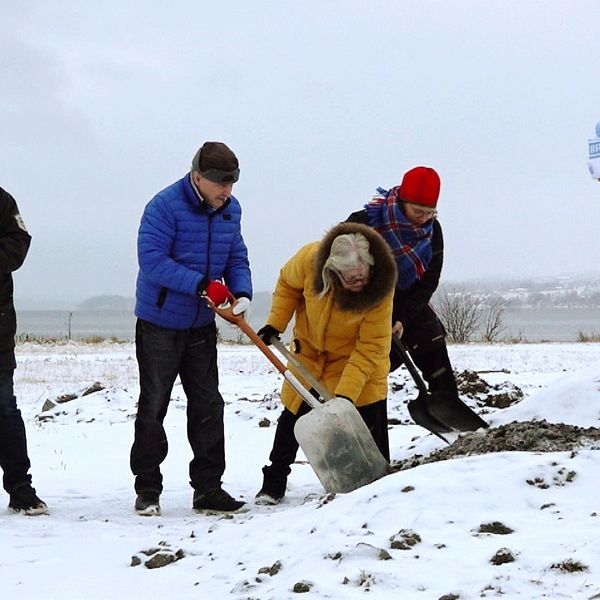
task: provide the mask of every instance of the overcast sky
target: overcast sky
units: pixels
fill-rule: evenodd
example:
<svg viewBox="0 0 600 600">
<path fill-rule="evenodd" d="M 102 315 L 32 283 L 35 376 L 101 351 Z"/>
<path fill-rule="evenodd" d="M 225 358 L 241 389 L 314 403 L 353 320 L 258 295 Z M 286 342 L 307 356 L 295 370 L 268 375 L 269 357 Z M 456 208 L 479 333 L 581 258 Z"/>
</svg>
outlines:
<svg viewBox="0 0 600 600">
<path fill-rule="evenodd" d="M 281 265 L 303 244 L 316 238 L 369 200 L 376 187 L 397 185 L 405 171 L 417 165 L 433 166 L 443 179 L 439 210 L 446 246 L 443 280 L 600 272 L 600 183 L 592 181 L 587 169 L 587 142 L 600 118 L 600 3 L 596 0 L 482 0 L 404 0 L 202 1 L 111 0 L 95 1 L 3 1 L 0 31 L 0 185 L 15 196 L 34 241 L 25 265 L 15 276 L 17 301 L 63 299 L 72 305 L 94 294 L 134 295 L 136 271 L 136 236 L 141 212 L 154 194 L 187 173 L 194 152 L 206 140 L 223 140 L 238 154 L 242 175 L 234 190 L 243 207 L 243 231 L 250 253 L 255 290 L 271 291 Z"/>
</svg>

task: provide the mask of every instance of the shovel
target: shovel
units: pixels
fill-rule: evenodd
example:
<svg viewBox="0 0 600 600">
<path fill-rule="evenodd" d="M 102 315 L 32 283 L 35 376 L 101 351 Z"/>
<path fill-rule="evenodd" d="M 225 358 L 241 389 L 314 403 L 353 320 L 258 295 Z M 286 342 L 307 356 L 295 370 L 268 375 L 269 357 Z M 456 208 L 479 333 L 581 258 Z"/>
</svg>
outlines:
<svg viewBox="0 0 600 600">
<path fill-rule="evenodd" d="M 454 394 L 449 392 L 429 392 L 424 381 L 398 335 L 392 335 L 393 343 L 403 359 L 404 363 L 420 391 L 418 397 L 408 402 L 408 411 L 415 423 L 427 429 L 447 443 L 450 442 L 441 434 L 453 431 L 474 431 L 480 428 L 485 428 L 489 427 L 486 422 Z"/>
<path fill-rule="evenodd" d="M 222 308 L 212 305 L 216 313 L 229 322 L 238 326 L 253 342 L 313 410 L 298 419 L 294 429 L 295 437 L 324 488 L 327 492 L 346 493 L 372 482 L 389 473 L 389 465 L 379 450 L 368 428 L 353 404 L 344 398 L 333 398 L 324 403 L 319 402 L 302 384 L 297 378 L 277 357 L 243 318 L 232 313 L 232 307 Z"/>
<path fill-rule="evenodd" d="M 296 369 L 311 386 L 311 393 L 314 391 L 323 402 L 326 402 L 333 399 L 333 396 L 312 374 L 295 355 L 287 349 L 277 336 L 272 336 L 270 342 Z"/>
</svg>

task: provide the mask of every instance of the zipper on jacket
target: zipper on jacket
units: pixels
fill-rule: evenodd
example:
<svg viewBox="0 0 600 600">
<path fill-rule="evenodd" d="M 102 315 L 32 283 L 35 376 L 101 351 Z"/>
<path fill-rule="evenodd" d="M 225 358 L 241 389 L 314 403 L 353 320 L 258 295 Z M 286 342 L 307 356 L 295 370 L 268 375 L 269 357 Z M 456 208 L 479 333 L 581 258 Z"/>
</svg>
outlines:
<svg viewBox="0 0 600 600">
<path fill-rule="evenodd" d="M 204 280 L 208 283 L 210 280 L 209 276 L 210 270 L 210 252 L 212 233 L 212 226 L 213 218 L 218 212 L 214 212 L 207 215 L 209 224 L 208 230 L 207 253 L 207 257 L 206 272 Z M 198 319 L 201 308 L 201 303 L 204 301 L 200 298 L 197 304 L 196 314 L 192 322 L 191 328 L 195 325 Z"/>
</svg>

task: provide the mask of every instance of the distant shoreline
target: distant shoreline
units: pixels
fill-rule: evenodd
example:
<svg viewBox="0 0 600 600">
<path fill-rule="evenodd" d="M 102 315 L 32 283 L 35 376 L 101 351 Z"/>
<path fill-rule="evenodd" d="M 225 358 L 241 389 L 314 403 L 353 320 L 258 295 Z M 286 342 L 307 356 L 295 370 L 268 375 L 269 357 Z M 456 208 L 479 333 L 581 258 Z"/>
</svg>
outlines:
<svg viewBox="0 0 600 600">
<path fill-rule="evenodd" d="M 136 318 L 132 310 L 102 310 L 84 311 L 52 310 L 17 310 L 17 339 L 72 339 L 76 340 L 94 337 L 130 341 L 134 339 Z M 577 342 L 579 331 L 588 334 L 600 334 L 600 308 L 577 307 L 565 308 L 539 308 L 507 307 L 503 315 L 504 330 L 500 335 L 498 341 L 517 342 Z M 265 323 L 270 305 L 266 303 L 261 306 L 253 306 L 250 318 L 250 325 L 256 330 Z M 240 340 L 245 343 L 245 337 L 235 328 L 217 318 L 217 324 L 222 339 L 232 341 Z M 293 327 L 289 326 L 287 332 L 289 336 Z"/>
</svg>

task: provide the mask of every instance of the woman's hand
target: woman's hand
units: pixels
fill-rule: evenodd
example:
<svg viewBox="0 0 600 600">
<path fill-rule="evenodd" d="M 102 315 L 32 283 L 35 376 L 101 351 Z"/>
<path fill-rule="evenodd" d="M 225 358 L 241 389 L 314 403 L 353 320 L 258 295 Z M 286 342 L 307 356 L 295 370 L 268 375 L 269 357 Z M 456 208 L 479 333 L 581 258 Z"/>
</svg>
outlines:
<svg viewBox="0 0 600 600">
<path fill-rule="evenodd" d="M 403 326 L 401 322 L 400 321 L 396 321 L 393 325 L 392 330 L 392 335 L 398 335 L 398 337 L 401 337 L 403 333 Z"/>
</svg>

